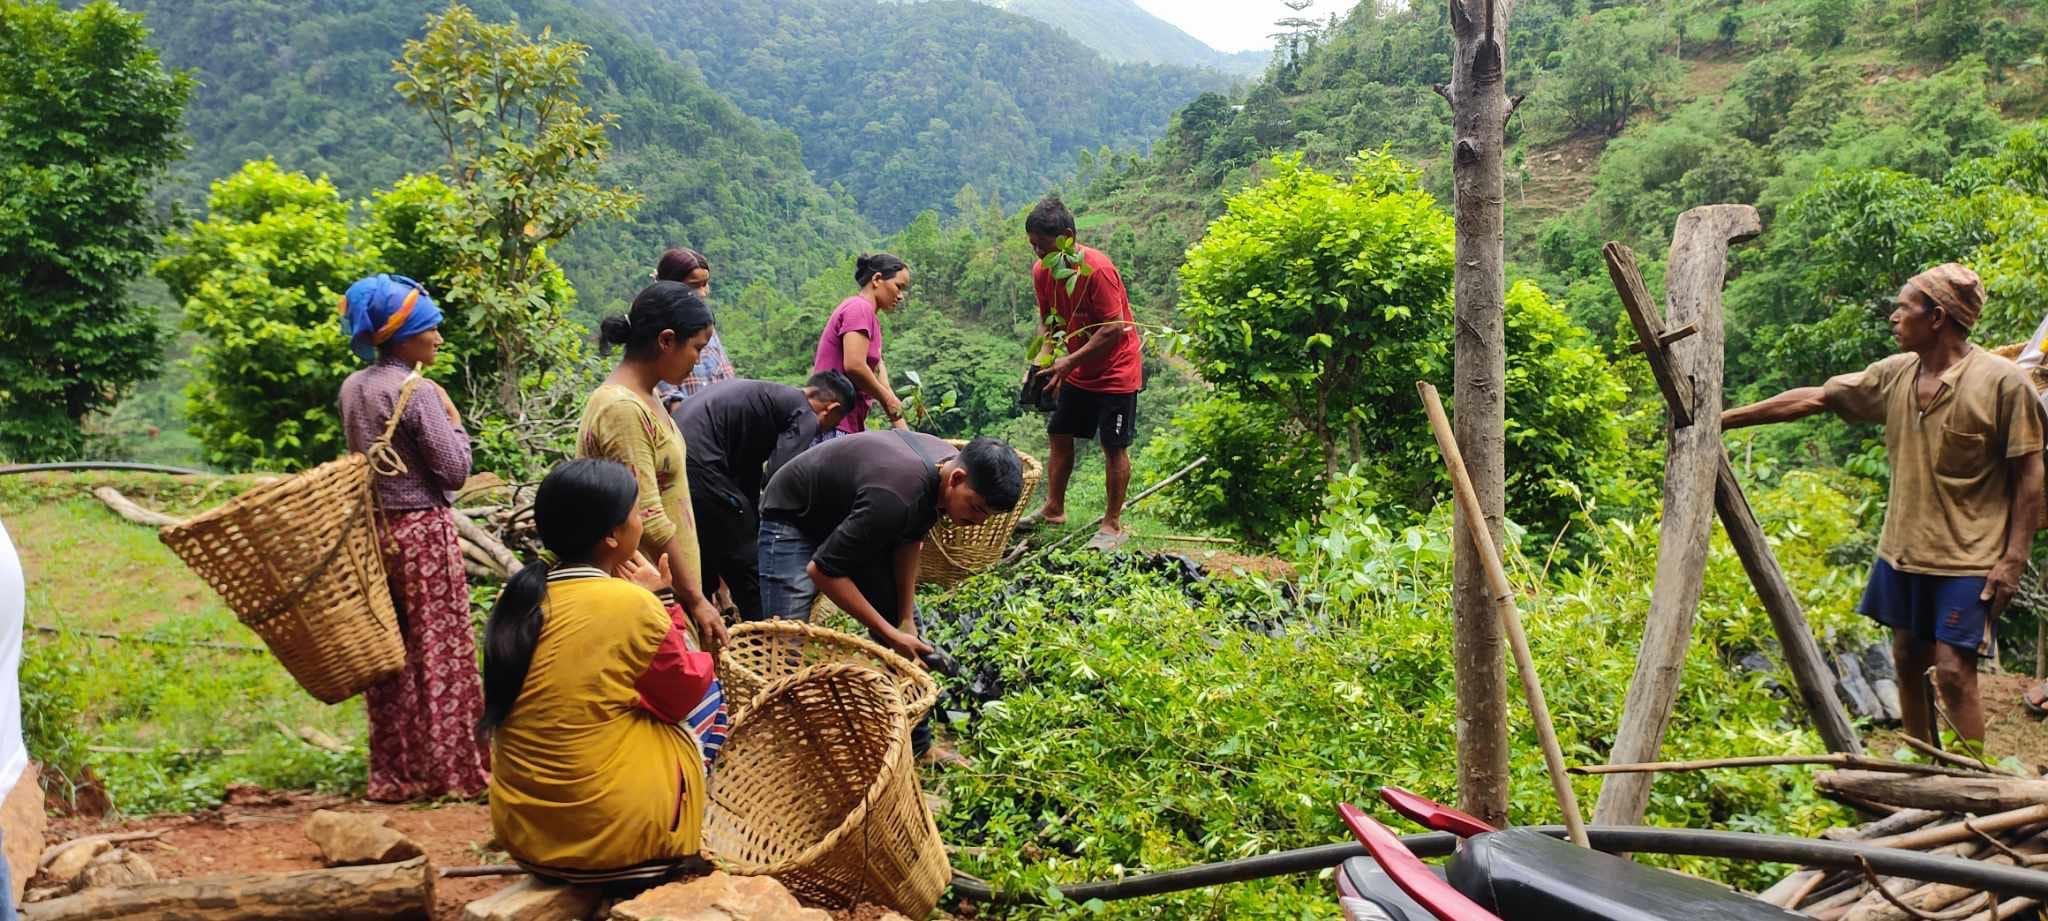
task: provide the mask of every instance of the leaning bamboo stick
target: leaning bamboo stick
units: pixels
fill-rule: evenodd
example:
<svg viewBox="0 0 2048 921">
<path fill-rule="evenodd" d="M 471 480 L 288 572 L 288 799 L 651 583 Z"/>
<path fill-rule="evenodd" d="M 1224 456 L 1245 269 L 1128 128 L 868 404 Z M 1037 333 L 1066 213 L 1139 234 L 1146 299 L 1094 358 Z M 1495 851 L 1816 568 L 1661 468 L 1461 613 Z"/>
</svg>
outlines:
<svg viewBox="0 0 2048 921">
<path fill-rule="evenodd" d="M 1967 770 L 1936 765 L 1918 764 L 1843 753 L 1771 756 L 1747 756 L 1686 761 L 1578 765 L 1568 770 L 1576 775 L 1596 775 L 1647 772 L 1681 772 L 1725 768 L 1792 765 L 1826 765 L 1884 772 L 1955 776 L 1981 777 L 1985 772 L 1974 768 Z"/>
<path fill-rule="evenodd" d="M 1571 840 L 1582 847 L 1590 847 L 1576 800 L 1508 579 L 1488 532 L 1485 517 L 1437 391 L 1426 380 L 1417 382 L 1439 450 L 1452 480 L 1454 496 L 1464 514 L 1469 537 L 1483 564 L 1496 610 L 1509 640 L 1558 802 Z"/>
</svg>

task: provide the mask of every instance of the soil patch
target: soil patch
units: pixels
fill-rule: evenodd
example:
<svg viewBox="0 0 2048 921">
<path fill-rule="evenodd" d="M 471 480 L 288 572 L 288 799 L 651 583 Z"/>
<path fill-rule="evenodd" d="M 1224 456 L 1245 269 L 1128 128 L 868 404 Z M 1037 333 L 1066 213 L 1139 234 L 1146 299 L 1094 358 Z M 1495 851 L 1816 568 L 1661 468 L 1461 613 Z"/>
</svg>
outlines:
<svg viewBox="0 0 2048 921">
<path fill-rule="evenodd" d="M 48 845 L 97 833 L 163 830 L 162 838 L 123 844 L 144 856 L 164 879 L 186 879 L 222 874 L 295 871 L 322 867 L 319 851 L 303 832 L 304 821 L 317 809 L 386 815 L 391 825 L 418 843 L 436 869 L 506 863 L 506 856 L 490 847 L 492 835 L 488 806 L 464 802 L 429 805 L 390 805 L 339 797 L 238 788 L 229 792 L 230 803 L 204 813 L 155 817 L 109 824 L 82 818 L 53 818 L 47 833 Z M 521 879 L 518 875 L 443 879 L 436 880 L 434 921 L 460 921 L 465 906 Z M 854 910 L 834 912 L 835 919 L 871 920 L 886 912 L 865 905 Z"/>
<path fill-rule="evenodd" d="M 2021 694 L 2035 682 L 2031 676 L 2011 673 L 1986 673 L 1979 676 L 1979 690 L 1986 716 L 1986 747 L 1994 758 L 2015 757 L 2038 772 L 2048 764 L 2048 724 L 2032 719 L 2021 700 Z M 1872 754 L 1888 757 L 1894 750 L 1904 746 L 1898 740 L 1899 730 L 1881 730 L 1870 735 L 1865 742 Z"/>
</svg>

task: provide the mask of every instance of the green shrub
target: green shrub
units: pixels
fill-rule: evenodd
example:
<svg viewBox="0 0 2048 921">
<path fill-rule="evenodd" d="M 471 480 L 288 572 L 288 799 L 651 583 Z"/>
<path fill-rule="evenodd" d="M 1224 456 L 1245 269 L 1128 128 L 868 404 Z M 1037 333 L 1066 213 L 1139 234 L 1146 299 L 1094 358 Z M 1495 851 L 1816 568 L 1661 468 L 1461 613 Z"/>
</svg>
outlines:
<svg viewBox="0 0 2048 921">
<path fill-rule="evenodd" d="M 1314 512 L 1324 480 L 1315 442 L 1298 426 L 1254 400 L 1223 394 L 1214 394 L 1184 405 L 1167 428 L 1156 435 L 1140 457 L 1138 482 L 1156 482 L 1203 456 L 1210 458 L 1165 493 L 1167 515 L 1185 526 L 1217 528 L 1248 542 L 1262 544 L 1275 540 L 1288 526 Z"/>
</svg>

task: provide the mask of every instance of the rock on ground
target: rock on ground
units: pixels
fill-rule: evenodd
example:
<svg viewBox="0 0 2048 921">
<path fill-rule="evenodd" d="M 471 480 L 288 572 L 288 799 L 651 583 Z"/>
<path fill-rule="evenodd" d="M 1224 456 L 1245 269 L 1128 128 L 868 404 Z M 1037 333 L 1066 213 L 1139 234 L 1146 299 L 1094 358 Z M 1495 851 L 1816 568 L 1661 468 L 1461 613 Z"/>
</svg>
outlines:
<svg viewBox="0 0 2048 921">
<path fill-rule="evenodd" d="M 652 889 L 631 900 L 614 906 L 610 915 L 611 921 L 832 921 L 827 911 L 803 907 L 783 885 L 769 877 L 739 877 L 720 872 L 713 873 L 685 883 L 673 883 Z"/>
<path fill-rule="evenodd" d="M 45 805 L 37 765 L 30 763 L 0 805 L 0 845 L 4 845 L 4 858 L 7 863 L 12 889 L 8 894 L 17 904 L 21 902 L 29 881 L 36 873 L 38 859 L 41 853 L 46 827 Z"/>
<path fill-rule="evenodd" d="M 596 913 L 602 894 L 599 889 L 546 882 L 530 875 L 488 897 L 467 904 L 463 913 L 464 921 L 585 921 Z"/>
<path fill-rule="evenodd" d="M 318 847 L 327 866 L 343 866 L 397 862 L 423 855 L 421 848 L 400 832 L 387 826 L 387 816 L 318 810 L 305 822 L 305 833 Z"/>
<path fill-rule="evenodd" d="M 115 849 L 95 857 L 74 882 L 72 887 L 74 892 L 95 888 L 120 888 L 158 881 L 154 867 L 137 853 L 123 849 Z"/>
<path fill-rule="evenodd" d="M 68 892 L 89 864 L 96 858 L 114 848 L 108 841 L 102 839 L 69 846 L 55 845 L 50 850 L 55 852 L 34 879 L 37 888 L 58 888 Z"/>
</svg>

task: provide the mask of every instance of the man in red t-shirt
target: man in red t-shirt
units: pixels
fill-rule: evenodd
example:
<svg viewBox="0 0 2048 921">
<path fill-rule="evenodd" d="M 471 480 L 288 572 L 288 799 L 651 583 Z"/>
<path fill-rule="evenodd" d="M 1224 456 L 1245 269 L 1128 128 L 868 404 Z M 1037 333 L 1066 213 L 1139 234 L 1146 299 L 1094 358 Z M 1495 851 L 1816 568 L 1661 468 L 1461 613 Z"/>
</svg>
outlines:
<svg viewBox="0 0 2048 921">
<path fill-rule="evenodd" d="M 1019 524 L 1025 527 L 1065 522 L 1066 491 L 1075 461 L 1074 438 L 1099 439 L 1105 455 L 1106 507 L 1101 527 L 1089 547 L 1113 550 L 1127 538 L 1120 518 L 1132 470 L 1128 449 L 1133 440 L 1137 394 L 1143 383 L 1141 339 L 1121 278 L 1108 256 L 1090 247 L 1074 246 L 1091 271 L 1077 281 L 1071 294 L 1041 261 L 1060 246 L 1059 240 L 1076 236 L 1074 216 L 1057 196 L 1046 196 L 1026 219 L 1027 237 L 1040 260 L 1031 269 L 1039 316 L 1038 334 L 1047 342 L 1038 358 L 1055 351 L 1051 338 L 1045 337 L 1047 315 L 1057 313 L 1066 351 L 1041 371 L 1046 389 L 1056 395 L 1056 406 L 1047 424 L 1050 443 L 1047 496 L 1043 506 Z"/>
</svg>

